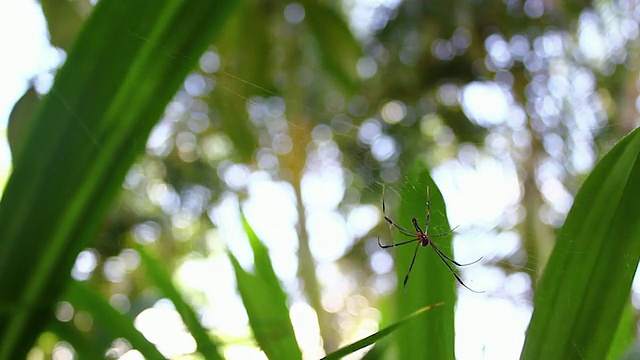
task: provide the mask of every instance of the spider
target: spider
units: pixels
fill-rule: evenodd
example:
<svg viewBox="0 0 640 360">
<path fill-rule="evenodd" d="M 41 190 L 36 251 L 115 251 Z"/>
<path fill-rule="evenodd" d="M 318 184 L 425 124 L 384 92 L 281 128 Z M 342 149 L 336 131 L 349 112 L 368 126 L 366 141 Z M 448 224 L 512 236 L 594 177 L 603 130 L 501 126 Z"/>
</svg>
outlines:
<svg viewBox="0 0 640 360">
<path fill-rule="evenodd" d="M 441 237 L 449 235 L 457 228 L 457 226 L 449 231 L 441 234 L 431 235 L 427 235 L 430 221 L 429 187 L 427 185 L 427 198 L 426 205 L 427 209 L 426 218 L 426 222 L 424 232 L 420 227 L 415 217 L 410 221 L 414 224 L 415 232 L 410 231 L 400 226 L 396 222 L 386 215 L 386 209 L 383 194 L 382 207 L 385 221 L 389 224 L 390 227 L 394 227 L 403 235 L 411 237 L 414 239 L 382 246 L 378 237 L 378 245 L 383 249 L 399 246 L 418 241 L 410 265 L 409 269 L 404 279 L 403 286 L 404 291 L 406 291 L 406 286 L 416 258 L 419 247 L 431 246 L 459 283 L 470 291 L 477 293 L 482 293 L 482 291 L 477 291 L 470 288 L 465 284 L 449 263 L 449 262 L 458 267 L 468 266 L 476 263 L 483 259 L 482 257 L 470 263 L 462 264 L 457 262 L 443 253 L 430 238 Z"/>
</svg>

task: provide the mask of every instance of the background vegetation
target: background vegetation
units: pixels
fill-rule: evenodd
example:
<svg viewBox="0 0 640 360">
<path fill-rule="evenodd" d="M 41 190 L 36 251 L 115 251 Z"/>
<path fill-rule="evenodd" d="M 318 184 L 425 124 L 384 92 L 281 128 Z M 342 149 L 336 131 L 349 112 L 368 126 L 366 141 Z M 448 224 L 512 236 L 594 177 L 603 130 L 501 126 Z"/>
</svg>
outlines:
<svg viewBox="0 0 640 360">
<path fill-rule="evenodd" d="M 496 242 L 464 242 L 468 257 L 484 256 L 475 282 L 467 284 L 488 299 L 506 299 L 534 309 L 521 358 L 618 358 L 635 342 L 636 317 L 630 290 L 640 254 L 640 138 L 637 129 L 639 5 L 634 2 L 448 1 L 383 3 L 325 1 L 179 2 L 154 0 L 131 3 L 42 0 L 52 45 L 64 50 L 67 59 L 44 96 L 31 88 L 14 108 L 8 129 L 14 165 L 0 204 L 0 359 L 55 357 L 164 358 L 318 358 L 390 325 L 395 333 L 381 332 L 375 346 L 354 356 L 371 358 L 442 359 L 469 356 L 456 346 L 467 325 L 456 317 L 457 282 L 429 249 L 421 249 L 405 295 L 401 289 L 413 249 L 380 250 L 376 241 L 400 241 L 401 235 L 388 229 L 380 214 L 383 194 L 388 215 L 409 229 L 412 216 L 424 223 L 426 186 L 431 189 L 431 234 L 450 230 L 443 196 L 430 174 L 453 163 L 476 170 L 489 159 L 514 174 L 515 187 L 500 190 L 516 199 L 499 218 L 477 227 Z M 345 226 L 347 244 L 338 244 L 317 228 L 328 218 Z M 504 233 L 517 242 L 510 250 L 499 250 Z M 492 185 L 474 179 L 474 192 L 489 192 Z M 451 255 L 449 237 L 437 238 L 439 248 Z M 489 113 L 481 113 L 473 102 L 490 103 Z M 507 351 L 483 354 L 490 358 L 515 356 Z M 524 279 L 525 287 L 511 288 L 514 279 Z M 394 270 L 386 266 L 395 252 Z M 392 325 L 414 313 L 402 326 Z M 273 230 L 284 229 L 274 241 Z"/>
</svg>

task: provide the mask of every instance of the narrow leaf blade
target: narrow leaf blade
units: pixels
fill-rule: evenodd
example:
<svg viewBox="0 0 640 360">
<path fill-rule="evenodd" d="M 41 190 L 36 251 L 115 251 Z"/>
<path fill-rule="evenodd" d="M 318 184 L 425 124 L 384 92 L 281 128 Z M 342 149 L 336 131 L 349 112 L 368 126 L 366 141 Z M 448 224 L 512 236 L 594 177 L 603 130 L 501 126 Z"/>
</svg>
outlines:
<svg viewBox="0 0 640 360">
<path fill-rule="evenodd" d="M 66 299 L 73 305 L 75 309 L 88 311 L 93 317 L 97 323 L 115 339 L 119 337 L 126 338 L 134 348 L 141 352 L 147 359 L 166 359 L 155 346 L 146 339 L 134 326 L 132 319 L 126 315 L 120 313 L 107 302 L 101 295 L 84 283 L 75 281 L 72 281 L 66 293 Z"/>
<path fill-rule="evenodd" d="M 244 226 L 253 251 L 255 268 L 255 274 L 246 272 L 231 253 L 229 255 L 235 270 L 239 291 L 244 303 L 254 335 L 260 347 L 270 359 L 301 359 L 302 356 L 297 343 L 289 315 L 289 311 L 286 302 L 286 296 L 273 269 L 267 248 L 261 242 L 243 217 Z"/>
<path fill-rule="evenodd" d="M 51 309 L 69 278 L 70 270 L 79 251 L 93 239 L 105 213 L 131 164 L 143 149 L 150 131 L 200 55 L 219 31 L 236 1 L 224 0 L 211 2 L 199 1 L 143 0 L 125 4 L 115 0 L 104 0 L 99 2 L 78 37 L 63 67 L 58 73 L 52 90 L 42 101 L 34 120 L 27 122 L 27 127 L 13 154 L 14 167 L 0 203 L 0 227 L 3 233 L 0 239 L 0 305 L 13 311 L 0 311 L 0 359 L 23 358 L 37 336 L 51 316 Z"/>
<path fill-rule="evenodd" d="M 398 286 L 396 294 L 398 316 L 405 316 L 429 304 L 444 302 L 444 304 L 429 322 L 414 322 L 400 329 L 395 335 L 401 359 L 433 358 L 440 359 L 454 359 L 454 307 L 456 299 L 454 278 L 432 248 L 420 246 L 406 289 L 403 289 L 403 282 L 409 268 L 413 253 L 418 245 L 415 243 L 395 248 L 396 267 Z M 425 165 L 419 161 L 410 170 L 407 178 L 400 190 L 401 203 L 398 216 L 387 214 L 406 229 L 411 231 L 415 230 L 410 220 L 415 217 L 421 227 L 425 232 L 426 216 L 427 185 L 430 190 L 431 219 L 428 234 L 444 233 L 450 230 L 446 214 L 445 205 L 441 194 Z M 438 246 L 448 257 L 451 253 L 451 236 L 434 239 Z M 391 228 L 391 236 L 395 242 L 411 238 L 403 235 Z M 391 191 L 387 191 L 385 196 L 390 196 Z"/>
<path fill-rule="evenodd" d="M 150 254 L 141 246 L 137 246 L 136 250 L 141 254 L 141 262 L 146 270 L 146 274 L 152 279 L 152 281 L 167 298 L 171 300 L 191 334 L 195 339 L 198 349 L 205 359 L 217 360 L 222 358 L 216 345 L 211 339 L 207 331 L 201 324 L 195 311 L 186 301 L 175 286 L 170 276 L 161 263 Z"/>
<path fill-rule="evenodd" d="M 414 312 L 406 317 L 391 325 L 367 337 L 339 349 L 323 358 L 325 360 L 332 360 L 341 358 L 365 347 L 373 344 L 390 334 L 401 327 L 404 326 L 410 321 L 416 318 L 432 308 L 444 305 L 444 303 L 442 302 L 431 306 L 427 306 Z"/>
<path fill-rule="evenodd" d="M 522 359 L 606 358 L 624 308 L 629 298 L 631 285 L 640 257 L 640 160 L 640 129 L 636 129 L 621 141 L 598 163 L 577 194 L 572 207 L 562 228 L 535 297 L 533 314 L 522 355 Z"/>
</svg>

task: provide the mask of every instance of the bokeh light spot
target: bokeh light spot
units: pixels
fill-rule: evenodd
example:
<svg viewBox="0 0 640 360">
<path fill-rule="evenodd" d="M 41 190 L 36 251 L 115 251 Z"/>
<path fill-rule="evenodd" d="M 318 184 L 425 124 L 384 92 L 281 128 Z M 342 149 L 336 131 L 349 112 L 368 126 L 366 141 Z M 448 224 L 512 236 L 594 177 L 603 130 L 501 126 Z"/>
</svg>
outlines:
<svg viewBox="0 0 640 360">
<path fill-rule="evenodd" d="M 381 113 L 382 117 L 387 123 L 394 124 L 399 122 L 406 116 L 407 112 L 406 106 L 400 101 L 395 100 L 385 104 L 382 109 Z"/>
<path fill-rule="evenodd" d="M 305 16 L 305 9 L 301 4 L 296 2 L 292 2 L 287 5 L 284 10 L 284 15 L 286 20 L 291 23 L 297 24 L 303 21 Z"/>
</svg>

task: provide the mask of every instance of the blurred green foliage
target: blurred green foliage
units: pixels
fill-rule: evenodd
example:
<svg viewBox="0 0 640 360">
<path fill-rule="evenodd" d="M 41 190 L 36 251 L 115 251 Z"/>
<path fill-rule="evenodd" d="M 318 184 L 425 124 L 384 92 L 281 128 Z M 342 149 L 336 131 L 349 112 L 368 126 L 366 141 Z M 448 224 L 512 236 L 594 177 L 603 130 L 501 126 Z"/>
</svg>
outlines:
<svg viewBox="0 0 640 360">
<path fill-rule="evenodd" d="M 456 281 L 429 249 L 420 248 L 406 295 L 388 284 L 402 284 L 414 248 L 407 246 L 383 253 L 396 255 L 393 273 L 376 269 L 377 237 L 398 241 L 383 221 L 356 236 L 339 259 L 328 264 L 313 251 L 313 209 L 304 189 L 310 177 L 339 172 L 342 186 L 334 211 L 344 224 L 365 203 L 379 208 L 384 188 L 388 215 L 405 227 L 414 216 L 422 226 L 427 185 L 431 190 L 430 235 L 450 230 L 442 195 L 430 171 L 447 162 L 476 169 L 482 156 L 494 159 L 517 173 L 519 204 L 505 210 L 504 222 L 487 225 L 493 231 L 518 233 L 521 251 L 509 254 L 488 253 L 484 265 L 507 275 L 524 272 L 532 285 L 515 300 L 531 303 L 534 308 L 522 358 L 617 358 L 634 342 L 636 316 L 629 302 L 631 283 L 639 260 L 638 153 L 637 109 L 639 60 L 637 2 L 598 2 L 489 1 L 459 2 L 406 0 L 398 4 L 309 0 L 299 1 L 192 2 L 144 1 L 125 5 L 113 0 L 102 0 L 95 7 L 88 1 L 42 0 L 52 44 L 69 54 L 51 90 L 40 99 L 32 87 L 15 107 L 8 125 L 14 168 L 0 205 L 0 359 L 22 358 L 28 352 L 49 357 L 55 348 L 73 349 L 79 358 L 118 357 L 134 349 L 148 358 L 163 358 L 163 345 L 146 339 L 134 321 L 167 298 L 185 325 L 198 358 L 242 357 L 239 349 L 260 349 L 268 358 L 287 358 L 341 356 L 374 343 L 393 331 L 367 358 L 455 358 L 455 323 Z M 296 266 L 284 267 L 274 255 L 288 245 L 284 237 L 276 244 L 258 238 L 258 223 L 231 236 L 221 228 L 238 220 L 220 210 L 227 200 L 246 206 L 253 195 L 248 178 L 266 178 L 286 189 L 295 210 L 295 254 Z M 484 117 L 473 111 L 468 90 L 475 86 L 485 94 L 496 89 L 508 105 L 506 114 L 498 103 L 488 105 L 494 111 Z M 247 267 L 236 247 L 248 236 L 254 268 Z M 503 284 L 485 290 L 488 297 L 512 296 Z M 287 210 L 271 203 L 262 216 L 286 217 Z M 407 314 L 443 302 L 427 314 L 405 322 Z M 202 265 L 206 285 L 195 286 L 193 267 Z M 574 200 L 570 212 L 553 195 L 567 193 Z M 446 254 L 453 254 L 448 237 L 434 239 Z M 321 197 L 332 198 L 328 180 L 324 179 Z M 229 320 L 240 306 L 247 314 Z M 295 275 L 277 272 L 296 267 Z"/>
</svg>

